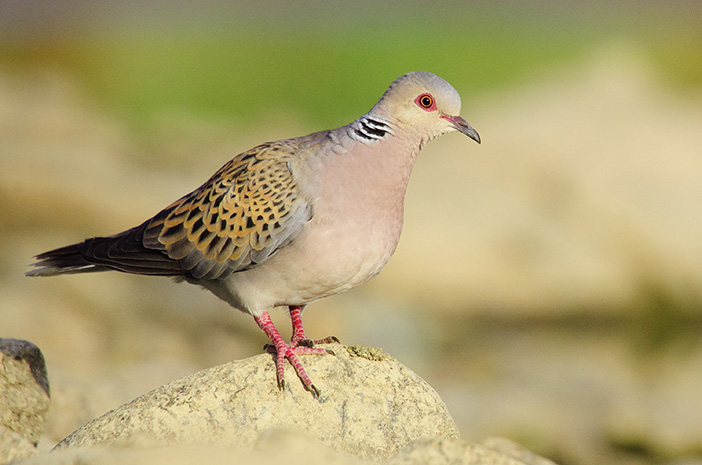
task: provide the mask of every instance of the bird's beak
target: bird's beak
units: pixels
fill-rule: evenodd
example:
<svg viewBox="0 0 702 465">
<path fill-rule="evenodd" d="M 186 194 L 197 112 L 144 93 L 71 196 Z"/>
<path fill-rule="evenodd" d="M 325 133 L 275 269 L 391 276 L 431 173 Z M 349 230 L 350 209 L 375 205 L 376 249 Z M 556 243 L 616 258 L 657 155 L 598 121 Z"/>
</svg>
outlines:
<svg viewBox="0 0 702 465">
<path fill-rule="evenodd" d="M 447 120 L 452 124 L 455 129 L 469 137 L 475 141 L 480 144 L 481 140 L 479 135 L 477 131 L 468 124 L 461 116 L 441 115 L 441 117 Z"/>
</svg>

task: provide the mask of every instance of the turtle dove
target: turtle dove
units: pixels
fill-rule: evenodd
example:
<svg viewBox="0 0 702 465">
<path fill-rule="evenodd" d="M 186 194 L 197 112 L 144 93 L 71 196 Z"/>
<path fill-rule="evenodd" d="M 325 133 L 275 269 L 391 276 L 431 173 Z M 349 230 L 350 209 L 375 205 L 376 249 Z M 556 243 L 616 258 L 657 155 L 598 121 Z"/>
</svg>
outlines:
<svg viewBox="0 0 702 465">
<path fill-rule="evenodd" d="M 397 247 L 402 227 L 404 196 L 416 156 L 427 142 L 447 132 L 458 131 L 480 143 L 479 135 L 459 114 L 461 102 L 458 92 L 442 78 L 427 72 L 413 72 L 396 79 L 369 112 L 345 126 L 291 139 L 265 143 L 234 157 L 197 189 L 177 200 L 138 226 L 108 237 L 98 237 L 40 254 L 29 277 L 112 270 L 143 275 L 168 276 L 202 286 L 237 309 L 251 315 L 271 341 L 270 352 L 275 352 L 278 383 L 283 388 L 285 359 L 289 361 L 307 390 L 319 394 L 296 356 L 328 353 L 306 337 L 300 317 L 307 303 L 351 289 L 369 280 L 383 268 Z M 270 320 L 269 311 L 277 307 L 288 307 L 293 327 L 291 343 L 286 343 Z"/>
</svg>

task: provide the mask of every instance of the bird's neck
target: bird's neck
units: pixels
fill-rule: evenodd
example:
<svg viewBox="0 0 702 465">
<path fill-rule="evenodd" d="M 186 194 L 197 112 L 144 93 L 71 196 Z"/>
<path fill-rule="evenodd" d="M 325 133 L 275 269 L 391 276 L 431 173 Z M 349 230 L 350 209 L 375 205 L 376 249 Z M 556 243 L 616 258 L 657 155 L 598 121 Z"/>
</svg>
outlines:
<svg viewBox="0 0 702 465">
<path fill-rule="evenodd" d="M 366 114 L 358 119 L 348 126 L 347 133 L 349 137 L 357 142 L 365 144 L 374 144 L 387 138 L 394 134 L 393 124 L 386 119 L 370 114 Z"/>
</svg>

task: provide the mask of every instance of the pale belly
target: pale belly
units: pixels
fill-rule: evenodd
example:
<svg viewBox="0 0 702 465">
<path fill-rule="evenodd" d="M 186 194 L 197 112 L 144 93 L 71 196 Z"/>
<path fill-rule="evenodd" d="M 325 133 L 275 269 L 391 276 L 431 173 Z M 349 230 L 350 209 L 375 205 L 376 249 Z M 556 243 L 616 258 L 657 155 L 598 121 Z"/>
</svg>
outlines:
<svg viewBox="0 0 702 465">
<path fill-rule="evenodd" d="M 234 273 L 224 280 L 210 283 L 206 287 L 236 308 L 256 316 L 271 308 L 286 305 L 305 305 L 318 299 L 343 292 L 364 283 L 380 272 L 395 250 L 400 236 L 402 221 L 401 216 L 372 222 L 339 221 L 329 225 L 313 225 L 290 244 L 282 249 L 273 257 L 263 264 L 246 271 Z"/>
</svg>

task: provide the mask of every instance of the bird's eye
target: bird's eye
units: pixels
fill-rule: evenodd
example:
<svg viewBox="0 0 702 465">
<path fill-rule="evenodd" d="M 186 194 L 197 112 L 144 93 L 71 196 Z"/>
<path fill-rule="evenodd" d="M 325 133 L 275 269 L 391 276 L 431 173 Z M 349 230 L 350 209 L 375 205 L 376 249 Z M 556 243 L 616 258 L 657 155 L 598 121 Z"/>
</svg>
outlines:
<svg viewBox="0 0 702 465">
<path fill-rule="evenodd" d="M 426 93 L 422 94 L 415 99 L 415 103 L 422 109 L 427 111 L 431 111 L 436 109 L 434 98 L 430 94 Z"/>
</svg>

